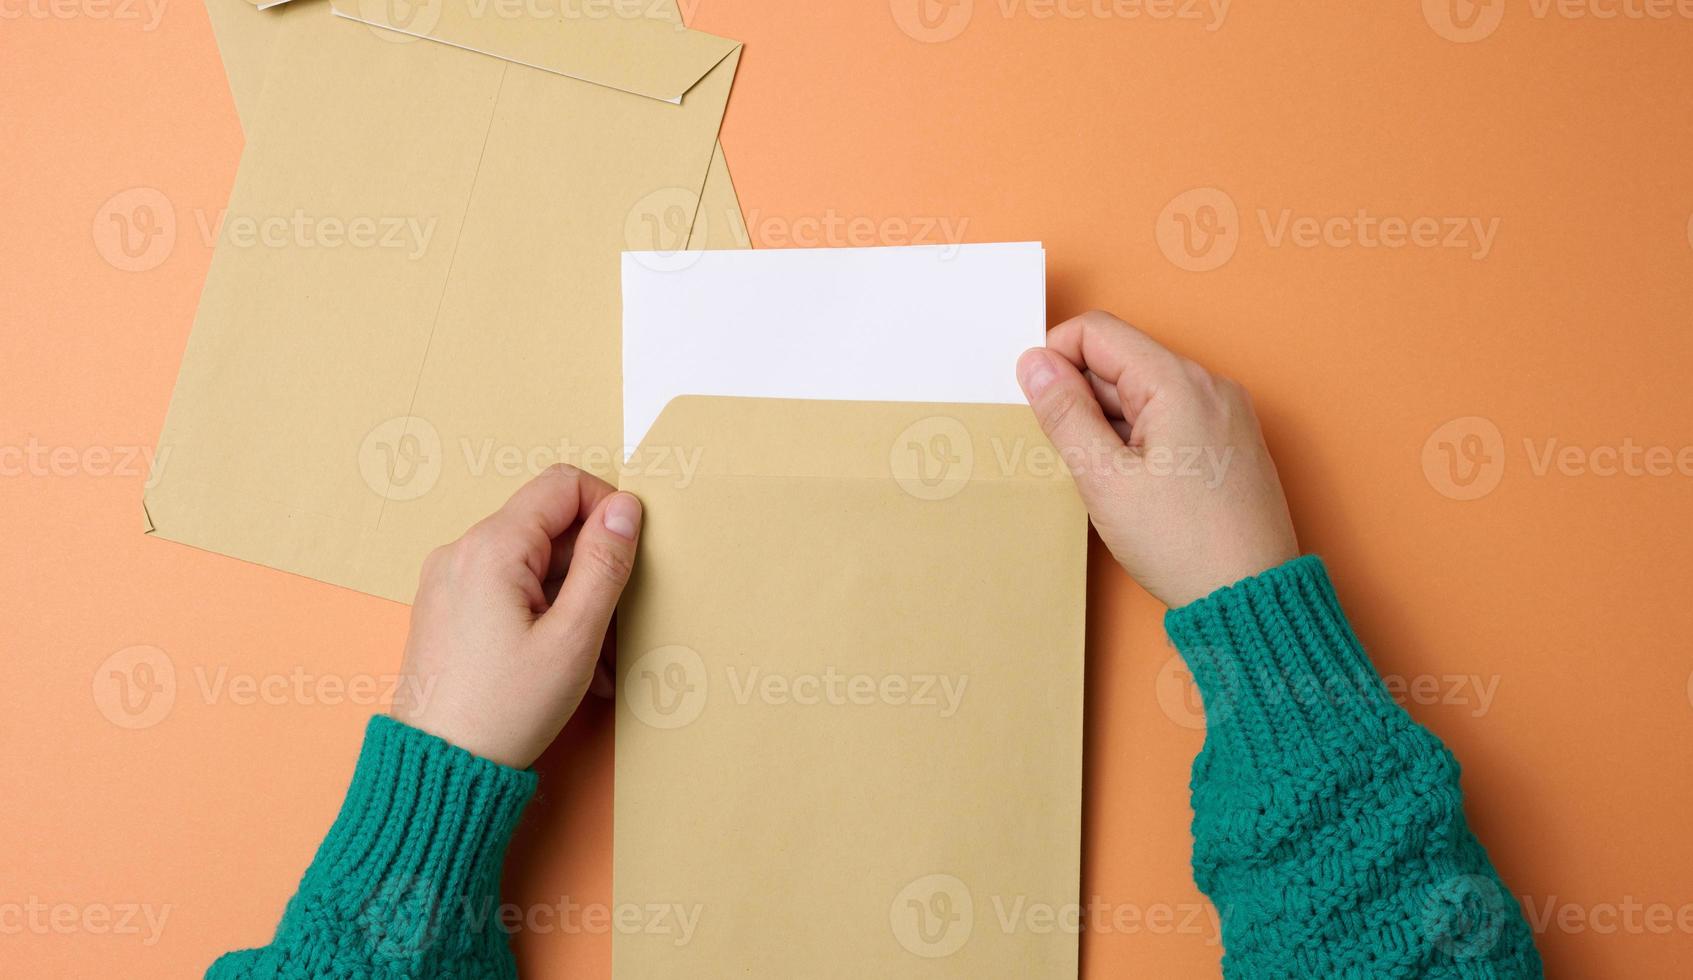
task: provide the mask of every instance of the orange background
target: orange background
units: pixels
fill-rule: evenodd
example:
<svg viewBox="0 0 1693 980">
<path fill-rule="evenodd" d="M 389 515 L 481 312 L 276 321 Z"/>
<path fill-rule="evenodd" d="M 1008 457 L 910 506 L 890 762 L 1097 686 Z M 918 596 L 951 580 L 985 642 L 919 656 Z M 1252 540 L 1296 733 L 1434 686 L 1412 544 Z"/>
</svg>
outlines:
<svg viewBox="0 0 1693 980">
<path fill-rule="evenodd" d="M 1052 319 L 1108 307 L 1253 390 L 1288 487 L 1304 547 L 1327 556 L 1347 607 L 1384 674 L 1434 678 L 1439 691 L 1407 706 L 1462 758 L 1471 818 L 1512 889 L 1540 914 L 1539 943 L 1553 977 L 1647 976 L 1683 972 L 1693 947 L 1693 691 L 1693 563 L 1687 556 L 1693 476 L 1572 475 L 1534 466 L 1548 439 L 1582 447 L 1693 444 L 1692 20 L 1572 18 L 1512 0 L 1492 36 L 1463 45 L 1440 34 L 1441 4 L 1232 4 L 1220 28 L 1074 0 L 1081 17 L 1037 17 L 1045 3 L 981 0 L 956 39 L 923 42 L 897 26 L 907 0 L 846 4 L 686 1 L 694 26 L 747 42 L 722 140 L 758 245 L 813 218 L 942 219 L 973 241 L 1043 239 L 1049 251 Z M 195 976 L 219 950 L 262 943 L 337 808 L 369 707 L 206 703 L 194 675 L 383 675 L 397 666 L 406 608 L 141 535 L 141 473 L 102 474 L 92 461 L 73 474 L 28 471 L 0 477 L 0 841 L 0 929 L 8 903 L 171 907 L 155 945 L 131 935 L 0 932 L 0 975 Z M 243 141 L 202 6 L 173 0 L 157 26 L 90 15 L 13 17 L 25 0 L 4 0 L 0 38 L 0 447 L 151 448 L 160 429 L 211 251 L 194 224 L 224 206 Z M 1214 976 L 1220 951 L 1188 872 L 1187 767 L 1200 742 L 1153 603 L 1094 545 L 1083 896 L 1127 915 L 1132 926 L 1085 936 L 1084 975 Z M 544 786 L 510 862 L 506 898 L 516 903 L 609 902 L 611 750 L 609 709 L 591 704 L 543 762 Z M 1264 214 L 1499 218 L 1492 252 L 1479 261 L 1460 248 L 1298 247 L 1265 234 Z M 157 188 L 176 208 L 179 240 L 157 269 L 126 273 L 102 260 L 91 230 L 104 201 L 131 186 Z M 134 644 L 166 650 L 181 688 L 168 718 L 141 731 L 109 724 L 92 695 L 98 665 Z M 1238 251 L 1215 271 L 1178 269 L 1154 233 L 1166 203 L 1199 187 L 1219 187 L 1238 208 Z M 1474 502 L 1447 496 L 1438 426 L 1473 415 L 1498 428 L 1499 487 Z M 606 976 L 611 942 L 605 933 L 556 930 L 515 940 L 528 975 Z M 1440 677 L 1473 675 L 1496 685 L 1491 701 Z"/>
</svg>

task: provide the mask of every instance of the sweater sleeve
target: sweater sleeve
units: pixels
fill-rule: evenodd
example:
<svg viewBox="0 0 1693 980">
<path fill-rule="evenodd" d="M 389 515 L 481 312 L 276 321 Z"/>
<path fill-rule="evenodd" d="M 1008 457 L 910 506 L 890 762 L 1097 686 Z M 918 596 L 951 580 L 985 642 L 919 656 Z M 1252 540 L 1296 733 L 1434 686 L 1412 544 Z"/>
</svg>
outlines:
<svg viewBox="0 0 1693 980">
<path fill-rule="evenodd" d="M 408 977 L 473 978 L 516 977 L 515 963 L 498 916 L 499 888 L 505 852 L 522 810 L 535 791 L 537 775 L 501 766 L 381 715 L 371 719 L 345 801 L 267 947 L 227 953 L 209 968 L 207 978 L 391 978 Z"/>
<path fill-rule="evenodd" d="M 1393 701 L 1346 620 L 1321 561 L 1308 555 L 1168 613 L 1165 628 L 1187 663 L 1205 707 L 1208 734 L 1192 769 L 1193 867 L 1197 883 L 1218 908 L 1222 921 L 1225 977 L 1541 977 L 1543 970 L 1525 919 L 1464 819 L 1457 761 L 1436 736 L 1415 722 Z"/>
</svg>

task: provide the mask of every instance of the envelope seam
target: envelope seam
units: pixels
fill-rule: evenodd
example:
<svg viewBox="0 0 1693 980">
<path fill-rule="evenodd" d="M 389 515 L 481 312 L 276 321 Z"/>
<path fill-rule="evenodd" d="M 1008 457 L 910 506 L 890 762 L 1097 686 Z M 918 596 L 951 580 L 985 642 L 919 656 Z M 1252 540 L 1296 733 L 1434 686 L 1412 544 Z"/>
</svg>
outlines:
<svg viewBox="0 0 1693 980">
<path fill-rule="evenodd" d="M 506 62 L 502 67 L 494 98 L 491 102 L 488 122 L 472 175 L 466 201 L 446 268 L 436 308 L 431 318 L 428 333 L 420 360 L 417 377 L 405 411 L 406 427 L 402 434 L 409 434 L 410 424 L 418 397 L 446 295 L 452 283 L 452 271 L 465 234 L 465 225 L 479 185 L 480 173 L 497 113 L 504 82 L 511 66 Z M 387 491 L 391 488 L 385 488 L 372 531 L 380 528 L 389 498 Z"/>
</svg>

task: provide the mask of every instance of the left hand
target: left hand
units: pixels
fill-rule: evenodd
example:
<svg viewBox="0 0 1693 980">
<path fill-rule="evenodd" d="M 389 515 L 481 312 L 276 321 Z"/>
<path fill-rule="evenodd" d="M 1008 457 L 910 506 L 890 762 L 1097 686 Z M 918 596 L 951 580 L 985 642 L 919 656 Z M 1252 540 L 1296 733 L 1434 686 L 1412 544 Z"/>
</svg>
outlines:
<svg viewBox="0 0 1693 980">
<path fill-rule="evenodd" d="M 392 706 L 391 716 L 482 757 L 513 768 L 528 768 L 555 738 L 591 686 L 611 688 L 599 658 L 612 614 L 632 571 L 641 517 L 639 500 L 582 471 L 564 465 L 552 467 L 521 488 L 500 510 L 475 525 L 456 542 L 433 551 L 425 560 L 402 667 L 412 699 Z"/>
</svg>

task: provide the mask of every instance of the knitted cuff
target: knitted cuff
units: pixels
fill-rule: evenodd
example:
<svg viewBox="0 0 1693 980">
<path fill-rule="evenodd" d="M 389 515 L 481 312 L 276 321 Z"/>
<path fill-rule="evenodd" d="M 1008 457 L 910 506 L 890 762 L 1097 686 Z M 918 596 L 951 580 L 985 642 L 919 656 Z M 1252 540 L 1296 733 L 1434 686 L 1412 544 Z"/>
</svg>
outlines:
<svg viewBox="0 0 1693 980">
<path fill-rule="evenodd" d="M 325 923 L 312 921 L 327 915 L 372 936 L 386 958 L 403 960 L 471 948 L 494 929 L 504 855 L 522 810 L 537 788 L 537 774 L 501 766 L 390 718 L 378 715 L 369 721 L 363 747 L 342 809 L 308 870 L 280 932 L 314 931 Z"/>
<path fill-rule="evenodd" d="M 1383 736 L 1390 721 L 1401 714 L 1348 624 L 1320 558 L 1305 555 L 1166 614 L 1165 630 L 1186 661 L 1204 702 L 1209 744 L 1252 761 L 1289 755 L 1334 757 L 1354 751 L 1360 744 Z"/>
</svg>

